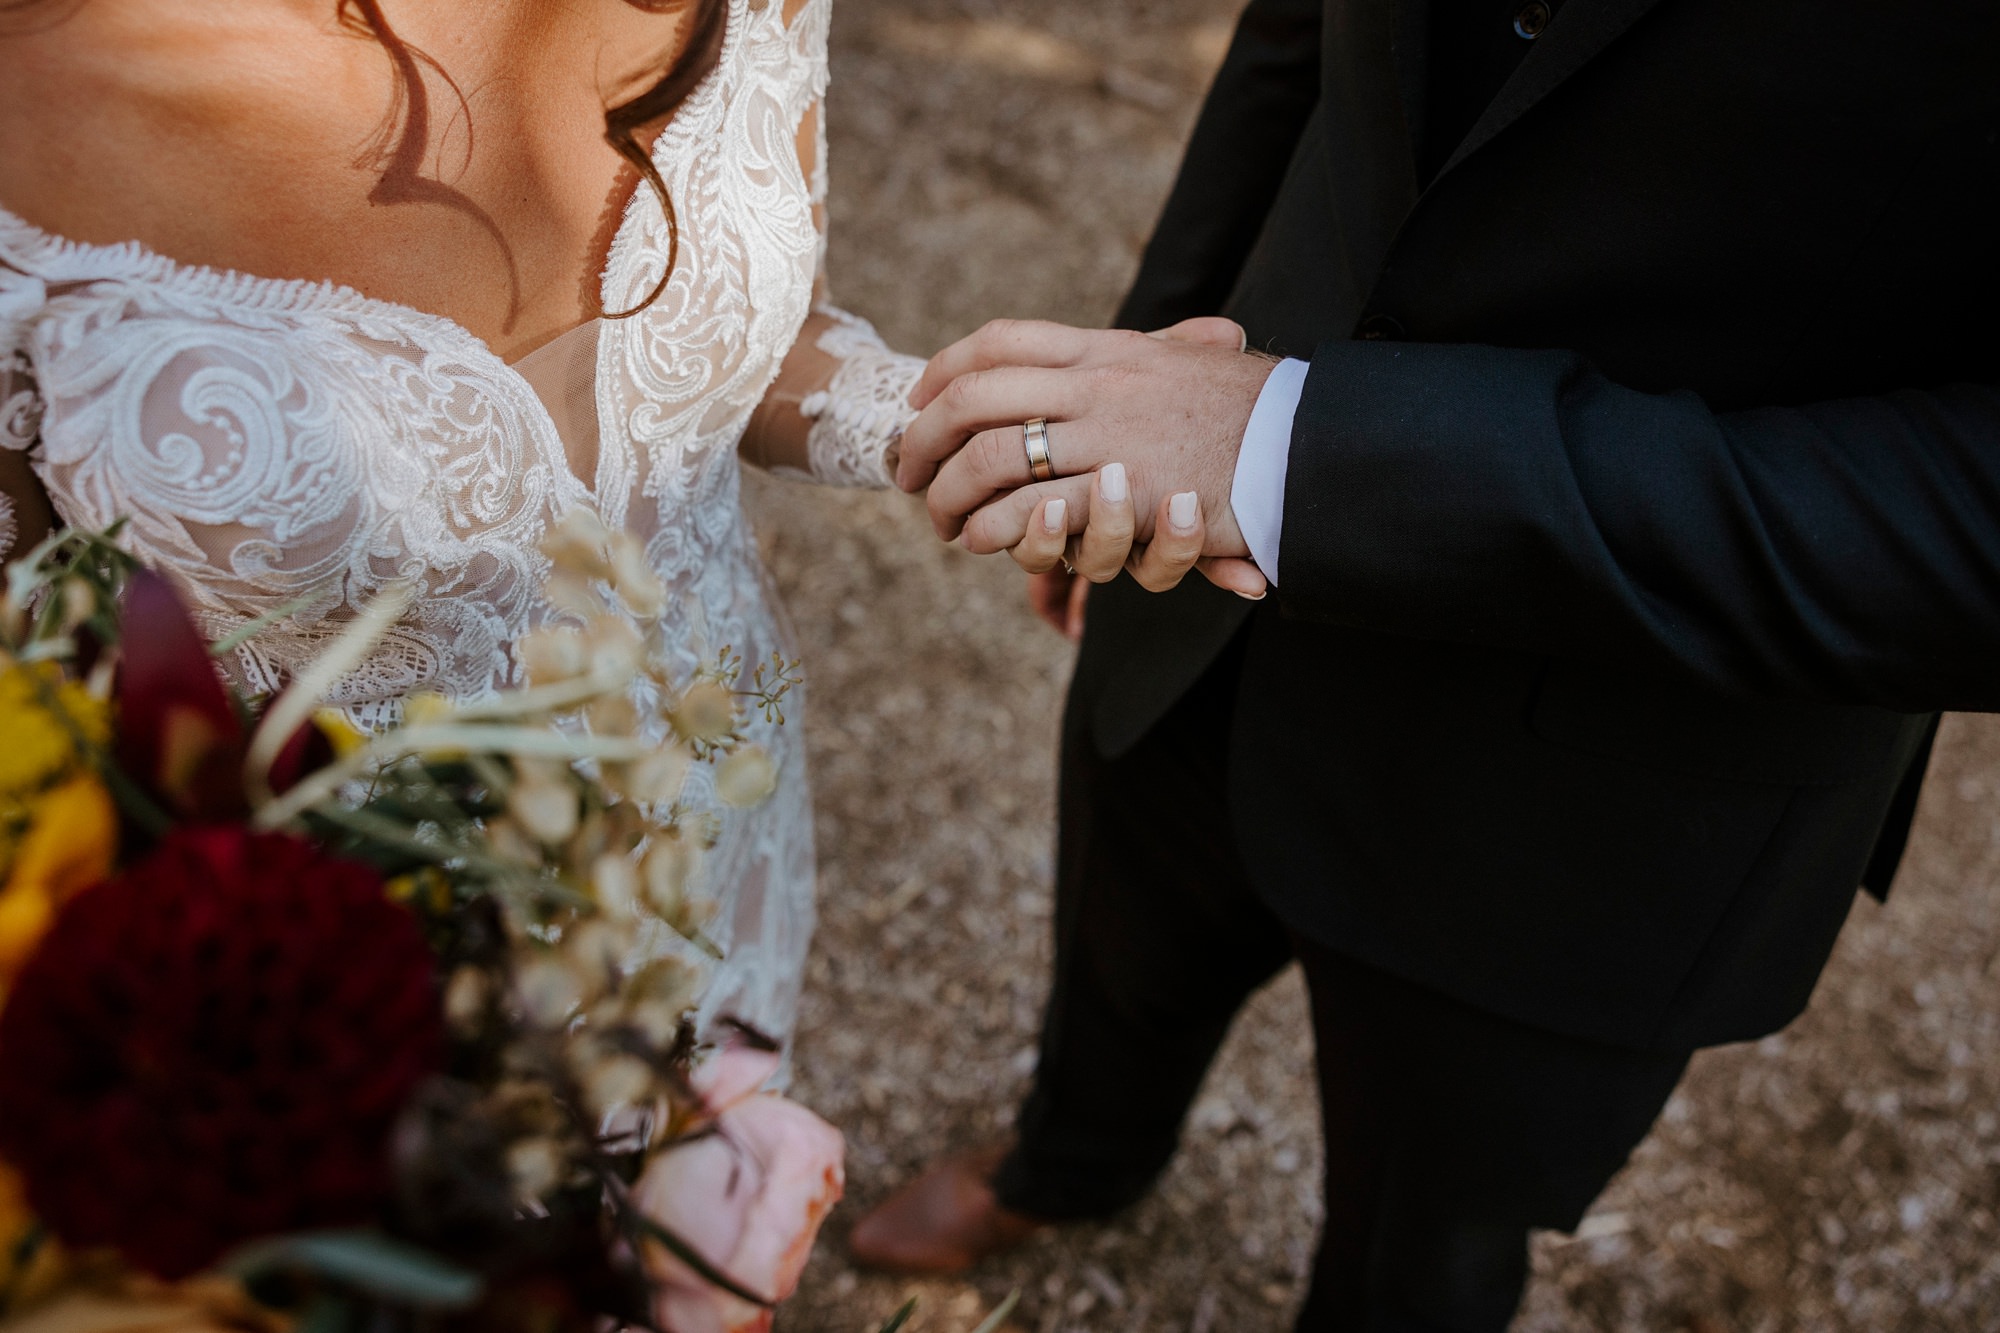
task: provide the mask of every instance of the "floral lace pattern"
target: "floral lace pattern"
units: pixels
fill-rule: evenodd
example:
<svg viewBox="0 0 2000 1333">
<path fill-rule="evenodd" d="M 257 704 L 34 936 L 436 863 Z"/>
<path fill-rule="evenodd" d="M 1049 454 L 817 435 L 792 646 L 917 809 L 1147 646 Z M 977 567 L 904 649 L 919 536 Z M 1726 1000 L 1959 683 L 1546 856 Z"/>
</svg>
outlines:
<svg viewBox="0 0 2000 1333">
<path fill-rule="evenodd" d="M 562 613 L 542 600 L 540 539 L 568 508 L 586 505 L 638 537 L 673 599 L 671 630 L 689 669 L 726 651 L 752 667 L 790 646 L 739 502 L 738 442 L 808 314 L 822 241 L 814 221 L 823 146 L 809 181 L 796 145 L 799 128 L 824 94 L 829 0 L 807 0 L 789 20 L 769 0 L 732 0 L 722 60 L 655 142 L 654 157 L 681 214 L 682 256 L 663 295 L 635 318 L 601 321 L 595 355 L 596 459 L 590 476 L 573 467 L 548 409 L 523 377 L 459 324 L 327 283 L 280 281 L 182 266 L 133 244 L 91 247 L 48 235 L 0 209 L 0 447 L 26 449 L 63 522 L 96 528 L 127 516 L 127 548 L 173 580 L 208 637 L 297 602 L 303 609 L 241 649 L 232 666 L 250 691 L 275 690 L 386 583 L 412 579 L 420 590 L 414 609 L 371 659 L 342 683 L 336 701 L 363 725 L 393 717 L 414 690 L 472 699 L 520 679 L 515 642 Z M 778 793 L 761 807 L 727 811 L 707 873 L 724 906 L 709 933 L 725 952 L 703 1000 L 705 1016 L 730 1015 L 779 1036 L 790 1031 L 812 921 L 813 831 L 798 727 L 757 729 L 781 766 Z M 650 291 L 665 263 L 668 233 L 657 200 L 641 190 L 627 206 L 602 279 L 605 308 L 626 309 Z M 845 444 L 827 450 L 831 481 L 863 479 Z M 679 952 L 686 945 L 661 923 L 649 947 Z M 850 424 L 868 415 L 829 405 L 825 419 Z"/>
<path fill-rule="evenodd" d="M 830 485 L 884 488 L 893 484 L 895 449 L 914 414 L 907 398 L 926 364 L 921 359 L 891 352 L 867 320 L 824 305 L 815 308 L 833 321 L 817 339 L 817 346 L 840 363 L 826 389 L 805 396 L 798 410 L 813 422 L 806 441 L 813 478 Z"/>
</svg>

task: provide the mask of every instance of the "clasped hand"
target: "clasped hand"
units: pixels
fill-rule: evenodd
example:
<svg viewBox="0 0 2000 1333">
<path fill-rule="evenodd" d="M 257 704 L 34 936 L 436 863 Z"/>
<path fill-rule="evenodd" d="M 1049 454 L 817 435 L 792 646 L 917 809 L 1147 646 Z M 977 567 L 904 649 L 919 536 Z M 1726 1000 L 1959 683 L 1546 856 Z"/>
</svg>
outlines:
<svg viewBox="0 0 2000 1333">
<path fill-rule="evenodd" d="M 1153 334 L 1081 329 L 1045 322 L 996 321 L 934 356 L 910 397 L 919 414 L 903 435 L 896 483 L 907 492 L 928 488 L 928 510 L 938 535 L 981 554 L 1006 550 L 1031 574 L 1063 562 L 1094 583 L 1107 581 L 1124 569 L 1155 592 L 1172 587 L 1193 567 L 1222 587 L 1254 599 L 1267 590 L 1230 508 L 1236 460 L 1251 412 L 1274 361 L 1244 350 L 1243 329 L 1228 319 L 1202 317 Z M 1022 426 L 1034 417 L 1046 419 L 1052 478 L 1034 481 Z"/>
</svg>

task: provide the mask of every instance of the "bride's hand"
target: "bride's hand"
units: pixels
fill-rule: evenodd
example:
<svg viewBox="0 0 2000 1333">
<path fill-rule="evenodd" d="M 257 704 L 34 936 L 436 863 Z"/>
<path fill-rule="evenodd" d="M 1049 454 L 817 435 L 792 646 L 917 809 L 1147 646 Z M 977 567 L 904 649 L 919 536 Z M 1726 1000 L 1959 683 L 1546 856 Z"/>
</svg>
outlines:
<svg viewBox="0 0 2000 1333">
<path fill-rule="evenodd" d="M 1112 462 L 1083 477 L 1063 479 L 1086 496 L 1081 522 L 1073 522 L 1069 497 L 1057 495 L 1035 501 L 1009 554 L 1030 575 L 1041 575 L 1062 564 L 1090 582 L 1105 583 L 1125 569 L 1149 592 L 1174 588 L 1190 569 L 1198 569 L 1216 585 L 1250 599 L 1262 598 L 1268 584 L 1252 560 L 1202 556 L 1206 533 L 1198 497 L 1191 490 L 1163 498 L 1156 516 L 1152 541 L 1134 547 L 1135 514 L 1123 463 Z"/>
<path fill-rule="evenodd" d="M 1268 585 L 1252 560 L 1201 556 L 1206 534 L 1198 497 L 1191 491 L 1165 498 L 1160 505 L 1151 542 L 1134 548 L 1135 516 L 1124 465 L 1111 461 L 1086 477 L 1066 478 L 1066 489 L 1076 492 L 1077 512 L 1071 513 L 1071 496 L 1053 496 L 1036 503 L 1009 555 L 1033 577 L 1052 580 L 1058 564 L 1089 582 L 1107 582 L 1125 568 L 1150 592 L 1173 588 L 1194 567 L 1218 586 L 1250 599 L 1262 598 Z M 1231 319 L 1201 316 L 1149 335 L 1164 340 L 1242 348 L 1245 331 Z M 1038 585 L 1030 590 L 1040 615 L 1070 637 L 1079 637 L 1082 616 L 1080 596 Z"/>
</svg>

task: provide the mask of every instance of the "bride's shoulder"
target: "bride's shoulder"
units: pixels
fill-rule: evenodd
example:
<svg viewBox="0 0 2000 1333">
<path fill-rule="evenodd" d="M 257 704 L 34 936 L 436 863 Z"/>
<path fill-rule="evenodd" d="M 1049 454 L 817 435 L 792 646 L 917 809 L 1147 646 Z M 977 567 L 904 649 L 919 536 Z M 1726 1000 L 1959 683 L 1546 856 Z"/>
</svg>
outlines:
<svg viewBox="0 0 2000 1333">
<path fill-rule="evenodd" d="M 327 40 L 338 19 L 329 10 L 318 19 L 296 0 L 249 0 L 225 6 L 163 5 L 146 0 L 32 0 L 7 7 L 0 24 L 0 204 L 46 231 L 99 244 L 140 238 L 167 252 L 201 252 L 206 228 L 220 224 L 240 230 L 239 209 L 262 206 L 262 197 L 322 159 L 350 158 L 371 117 L 379 119 L 385 76 L 341 49 L 355 43 Z M 134 222 L 146 218 L 165 235 L 133 236 Z M 208 208 L 189 208 L 190 198 L 207 198 Z"/>
</svg>

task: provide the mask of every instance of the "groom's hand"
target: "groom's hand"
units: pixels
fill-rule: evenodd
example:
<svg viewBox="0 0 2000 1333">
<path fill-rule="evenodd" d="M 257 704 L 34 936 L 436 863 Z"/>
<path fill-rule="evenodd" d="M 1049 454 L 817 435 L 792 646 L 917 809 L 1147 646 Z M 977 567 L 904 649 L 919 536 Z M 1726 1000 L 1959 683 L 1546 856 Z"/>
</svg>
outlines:
<svg viewBox="0 0 2000 1333">
<path fill-rule="evenodd" d="M 1229 500 L 1245 426 L 1274 361 L 1240 350 L 1240 330 L 1220 319 L 1179 325 L 1165 337 L 1121 331 L 1084 330 L 1043 322 L 995 321 L 934 357 L 911 396 L 920 413 L 903 436 L 897 483 L 910 492 L 929 485 L 929 510 L 939 535 L 983 553 L 1013 548 L 1046 500 L 1063 498 L 1071 532 L 1082 532 L 1089 518 L 1092 472 L 1107 461 L 1126 464 L 1141 542 L 1148 541 L 1165 498 L 1189 490 L 1199 495 L 1208 556 L 1247 556 Z M 1054 480 L 1033 482 L 1023 439 L 1022 422 L 1046 417 Z M 1228 329 L 1226 345 L 1190 339 L 1217 337 Z"/>
</svg>

